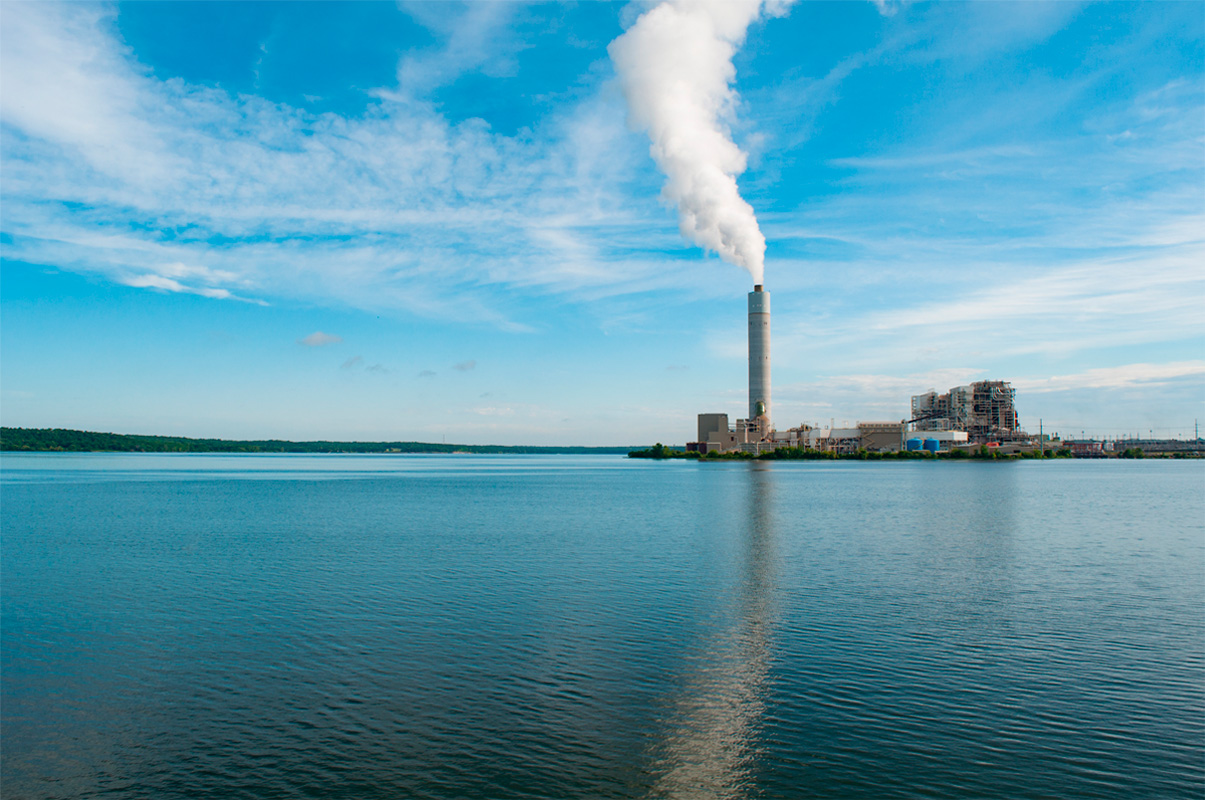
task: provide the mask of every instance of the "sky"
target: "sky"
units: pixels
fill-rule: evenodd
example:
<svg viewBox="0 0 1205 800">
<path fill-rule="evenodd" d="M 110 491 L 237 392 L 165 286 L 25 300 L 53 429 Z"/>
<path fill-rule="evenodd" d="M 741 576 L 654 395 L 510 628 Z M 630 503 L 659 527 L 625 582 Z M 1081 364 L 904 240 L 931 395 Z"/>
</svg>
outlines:
<svg viewBox="0 0 1205 800">
<path fill-rule="evenodd" d="M 746 299 L 751 273 L 683 236 L 667 176 L 607 48 L 656 3 L 480 3 L 0 3 L 0 420 L 5 425 L 207 437 L 625 446 L 692 440 L 699 412 L 746 415 Z M 1023 428 L 1075 436 L 1192 436 L 1205 404 L 1205 3 L 927 3 L 847 1 L 766 6 L 736 41 L 719 127 L 743 157 L 731 173 L 765 240 L 765 283 L 773 302 L 773 417 L 778 428 L 904 419 L 913 395 L 986 379 L 1012 382 Z"/>
</svg>

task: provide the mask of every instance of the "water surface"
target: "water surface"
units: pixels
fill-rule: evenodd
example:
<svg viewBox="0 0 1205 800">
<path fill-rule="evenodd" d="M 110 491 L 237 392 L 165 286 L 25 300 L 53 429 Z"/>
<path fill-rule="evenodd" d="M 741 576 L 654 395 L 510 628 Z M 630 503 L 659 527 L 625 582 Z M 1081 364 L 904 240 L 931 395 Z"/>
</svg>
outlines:
<svg viewBox="0 0 1205 800">
<path fill-rule="evenodd" d="M 1192 462 L 836 463 L 660 463 L 603 456 L 4 455 L 0 475 L 2 794 L 7 798 L 128 797 L 551 797 L 1201 797 L 1205 784 L 1205 468 Z"/>
</svg>

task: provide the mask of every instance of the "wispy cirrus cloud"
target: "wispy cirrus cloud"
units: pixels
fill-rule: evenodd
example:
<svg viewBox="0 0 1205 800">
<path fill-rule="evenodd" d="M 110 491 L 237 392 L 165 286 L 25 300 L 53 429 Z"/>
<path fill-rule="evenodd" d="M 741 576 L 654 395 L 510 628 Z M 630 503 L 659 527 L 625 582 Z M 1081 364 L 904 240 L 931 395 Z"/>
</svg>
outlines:
<svg viewBox="0 0 1205 800">
<path fill-rule="evenodd" d="M 253 97 L 151 76 L 115 37 L 112 12 L 102 6 L 6 5 L 2 53 L 4 74 L 29 76 L 29 80 L 7 82 L 3 101 L 6 252 L 13 258 L 96 274 L 130 285 L 223 298 L 295 298 L 368 309 L 393 308 L 522 330 L 530 327 L 510 316 L 490 287 L 524 287 L 528 292 L 559 293 L 594 288 L 623 293 L 643 290 L 623 273 L 642 262 L 593 232 L 621 230 L 627 246 L 662 234 L 624 201 L 623 182 L 632 178 L 635 155 L 619 145 L 627 136 L 617 98 L 597 95 L 552 115 L 537 135 L 499 135 L 477 118 L 453 124 L 429 105 L 382 91 L 378 101 L 359 119 L 311 113 Z M 474 66 L 480 41 L 455 30 L 444 54 L 465 69 Z M 479 40 L 511 12 L 503 3 L 468 7 Z M 407 81 L 428 85 L 425 75 L 443 63 L 437 53 L 402 59 Z M 177 274 L 178 265 L 206 265 L 187 275 Z"/>
<path fill-rule="evenodd" d="M 813 380 L 785 384 L 775 388 L 776 417 L 796 423 L 801 421 L 827 423 L 831 417 L 839 424 L 878 420 L 897 421 L 908 416 L 911 396 L 932 389 L 943 392 L 954 386 L 962 385 L 984 378 L 984 369 L 976 367 L 952 367 L 907 374 L 877 373 L 863 373 L 823 375 Z"/>
<path fill-rule="evenodd" d="M 226 289 L 185 286 L 175 279 L 153 274 L 145 275 L 136 275 L 123 278 L 119 281 L 125 285 L 137 288 L 148 288 L 180 293 L 188 293 L 218 299 L 226 299 L 234 296 Z"/>
<path fill-rule="evenodd" d="M 1138 387 L 1157 387 L 1179 379 L 1194 378 L 1200 380 L 1205 377 L 1205 360 L 1191 360 L 1164 364 L 1138 363 L 1092 369 L 1075 374 L 1021 379 L 1014 382 L 1018 389 L 1034 393 L 1044 393 L 1070 390 L 1115 389 Z"/>
<path fill-rule="evenodd" d="M 518 4 L 500 3 L 433 4 L 424 2 L 404 2 L 402 6 L 410 16 L 444 38 L 444 45 L 423 51 L 407 53 L 400 61 L 398 67 L 398 91 L 407 96 L 422 98 L 433 88 L 454 81 L 467 71 L 478 71 L 496 78 L 511 75 L 517 69 L 513 55 L 524 46 L 520 40 L 506 35 L 506 29 L 521 8 Z"/>
<path fill-rule="evenodd" d="M 515 415 L 514 409 L 509 407 L 479 407 L 472 409 L 473 413 L 482 416 L 501 416 L 505 417 Z"/>
</svg>

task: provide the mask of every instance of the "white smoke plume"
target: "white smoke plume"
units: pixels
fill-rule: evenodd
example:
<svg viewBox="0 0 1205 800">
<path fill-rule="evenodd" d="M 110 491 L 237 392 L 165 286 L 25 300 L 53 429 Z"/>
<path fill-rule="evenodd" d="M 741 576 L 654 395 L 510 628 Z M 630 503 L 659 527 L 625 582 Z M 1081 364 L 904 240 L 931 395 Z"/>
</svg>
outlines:
<svg viewBox="0 0 1205 800">
<path fill-rule="evenodd" d="M 732 87 L 736 72 L 731 59 L 744 39 L 748 26 L 764 12 L 779 15 L 787 3 L 758 0 L 667 0 L 640 16 L 634 25 L 610 44 L 608 51 L 618 73 L 629 110 L 629 123 L 636 129 L 647 131 L 651 141 L 650 153 L 667 178 L 662 197 L 678 206 L 681 235 L 749 271 L 756 284 L 763 281 L 765 242 L 751 206 L 740 196 L 735 177 L 746 169 L 746 156 L 730 138 L 727 123 L 733 117 L 737 96 Z"/>
</svg>

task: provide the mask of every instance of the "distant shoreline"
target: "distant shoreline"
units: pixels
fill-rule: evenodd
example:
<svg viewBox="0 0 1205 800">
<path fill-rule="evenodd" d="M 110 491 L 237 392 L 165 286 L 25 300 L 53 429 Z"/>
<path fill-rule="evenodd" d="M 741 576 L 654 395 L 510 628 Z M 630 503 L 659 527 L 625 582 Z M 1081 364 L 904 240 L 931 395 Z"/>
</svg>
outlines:
<svg viewBox="0 0 1205 800">
<path fill-rule="evenodd" d="M 0 427 L 0 453 L 134 453 L 287 454 L 358 454 L 363 455 L 474 454 L 615 455 L 656 460 L 685 459 L 709 462 L 732 460 L 881 460 L 973 459 L 1004 460 L 1042 458 L 1037 452 L 1004 456 L 993 449 L 971 446 L 946 452 L 906 451 L 887 453 L 860 451 L 848 453 L 783 448 L 755 456 L 745 452 L 713 453 L 706 456 L 664 445 L 598 447 L 572 446 L 482 445 L 406 441 L 372 442 L 201 439 L 197 438 L 85 431 L 70 429 L 35 429 Z M 1201 452 L 1165 453 L 1144 453 L 1135 448 L 1094 458 L 1202 458 Z M 1045 459 L 1072 457 L 1071 451 L 1052 447 L 1044 452 Z"/>
<path fill-rule="evenodd" d="M 630 458 L 660 460 L 677 459 L 711 463 L 726 461 L 838 461 L 857 460 L 861 461 L 968 460 L 1069 459 L 1073 457 L 1070 449 L 1050 449 L 1043 453 L 1033 452 L 1010 454 L 1001 454 L 995 449 L 967 447 L 940 452 L 902 450 L 885 452 L 861 450 L 850 452 L 840 452 L 790 447 L 784 447 L 758 454 L 738 450 L 725 452 L 712 451 L 706 454 L 677 450 L 656 445 L 652 449 L 631 451 L 626 455 Z"/>
<path fill-rule="evenodd" d="M 954 447 L 947 451 L 933 452 L 924 450 L 876 451 L 859 450 L 851 452 L 784 447 L 758 454 L 738 450 L 703 454 L 696 451 L 678 450 L 658 444 L 646 450 L 632 450 L 627 454 L 628 458 L 658 460 L 688 460 L 706 463 L 755 460 L 762 461 L 891 461 L 982 460 L 993 461 L 1075 459 L 1202 459 L 1201 453 L 1197 452 L 1147 454 L 1136 447 L 1117 453 L 1087 455 L 1075 455 L 1069 448 L 1059 447 L 1004 454 L 996 448 L 972 445 Z"/>
<path fill-rule="evenodd" d="M 414 442 L 353 442 L 319 441 L 197 439 L 193 438 L 83 431 L 68 429 L 31 429 L 2 427 L 0 431 L 0 452 L 119 452 L 142 453 L 226 453 L 369 454 L 601 454 L 625 455 L 640 448 L 636 446 L 607 447 L 563 446 L 526 446 L 480 445 Z"/>
</svg>

